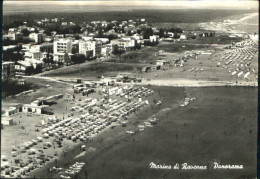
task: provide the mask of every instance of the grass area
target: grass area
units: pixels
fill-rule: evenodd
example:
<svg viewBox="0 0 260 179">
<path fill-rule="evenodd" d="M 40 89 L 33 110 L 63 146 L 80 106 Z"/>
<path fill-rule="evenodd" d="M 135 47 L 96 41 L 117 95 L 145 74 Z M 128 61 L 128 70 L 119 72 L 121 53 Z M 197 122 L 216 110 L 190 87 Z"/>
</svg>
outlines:
<svg viewBox="0 0 260 179">
<path fill-rule="evenodd" d="M 37 88 L 32 88 L 30 89 L 35 89 L 34 92 L 25 95 L 13 96 L 9 96 L 8 98 L 4 98 L 2 101 L 2 107 L 9 106 L 8 104 L 11 103 L 11 104 L 13 103 L 18 104 L 16 103 L 21 103 L 25 104 L 30 103 L 34 100 L 40 97 L 47 96 L 48 96 L 61 93 L 61 92 L 67 88 L 69 87 L 65 85 L 60 83 L 49 81 L 48 81 L 41 79 L 29 78 L 25 78 L 25 83 L 30 83 L 33 87 L 37 86 Z M 50 87 L 46 87 L 47 84 L 51 86 Z"/>
<path fill-rule="evenodd" d="M 157 53 L 161 50 L 165 50 L 165 52 L 172 53 L 182 52 L 187 51 L 199 49 L 205 49 L 210 47 L 207 43 L 199 45 L 197 44 L 200 40 L 194 41 L 196 40 L 187 40 L 189 41 L 181 42 L 175 42 L 177 43 L 169 42 L 162 42 L 156 46 L 148 47 L 143 47 L 141 50 L 137 51 L 130 51 L 120 57 L 121 58 L 111 60 L 111 61 L 115 61 L 119 63 L 146 64 L 155 64 L 158 59 Z"/>
<path fill-rule="evenodd" d="M 218 35 L 220 36 L 212 37 L 198 37 L 195 39 L 189 40 L 189 43 L 200 44 L 221 44 L 219 45 L 227 44 L 231 44 L 233 42 L 238 42 L 243 40 L 243 38 L 235 37 L 230 37 L 227 35 Z"/>
<path fill-rule="evenodd" d="M 141 71 L 142 66 L 137 64 L 136 65 L 130 64 L 117 63 L 109 62 L 97 62 L 93 63 L 90 63 L 92 64 L 86 63 L 80 64 L 76 66 L 70 67 L 64 67 L 64 68 L 53 71 L 50 71 L 43 75 L 46 76 L 68 76 L 73 77 L 71 76 L 86 77 L 96 77 L 100 75 L 109 75 L 113 74 L 114 75 L 118 73 L 120 71 L 125 71 L 134 72 Z"/>
</svg>

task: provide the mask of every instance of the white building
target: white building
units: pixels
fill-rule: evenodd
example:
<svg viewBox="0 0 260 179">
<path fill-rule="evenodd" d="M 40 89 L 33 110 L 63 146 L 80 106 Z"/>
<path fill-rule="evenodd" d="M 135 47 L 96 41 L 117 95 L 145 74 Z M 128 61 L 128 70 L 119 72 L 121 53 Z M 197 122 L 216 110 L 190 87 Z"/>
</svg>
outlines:
<svg viewBox="0 0 260 179">
<path fill-rule="evenodd" d="M 187 39 L 186 35 L 180 35 L 180 38 L 178 39 L 182 40 L 186 40 Z"/>
<path fill-rule="evenodd" d="M 118 45 L 119 48 L 123 48 L 125 49 L 132 48 L 136 47 L 137 43 L 137 42 L 134 38 L 128 37 L 124 37 L 121 39 L 117 39 L 111 40 L 111 44 L 114 45 Z"/>
<path fill-rule="evenodd" d="M 97 41 L 101 41 L 104 45 L 105 44 L 109 43 L 109 39 L 107 38 L 93 38 Z"/>
<path fill-rule="evenodd" d="M 30 50 L 26 52 L 25 53 L 24 57 L 27 58 L 38 60 L 40 60 L 42 57 L 42 53 L 40 51 Z"/>
<path fill-rule="evenodd" d="M 157 35 L 152 35 L 154 36 L 150 36 L 150 42 L 158 42 L 159 38 Z"/>
<path fill-rule="evenodd" d="M 79 53 L 83 54 L 87 56 L 94 57 L 99 57 L 101 54 L 101 49 L 102 43 L 99 41 L 88 41 L 80 40 L 79 43 Z"/>
<path fill-rule="evenodd" d="M 72 51 L 72 43 L 70 39 L 59 39 L 54 41 L 54 47 L 53 45 L 54 51 L 53 49 L 54 53 L 71 53 Z"/>
<path fill-rule="evenodd" d="M 36 43 L 40 43 L 43 42 L 43 34 L 41 33 L 31 33 L 30 35 L 29 33 L 29 38 L 33 39 Z"/>
<path fill-rule="evenodd" d="M 55 62 L 66 63 L 69 61 L 69 55 L 72 51 L 72 44 L 71 40 L 67 39 L 57 39 L 59 40 L 55 40 L 54 43 L 53 48 L 54 48 L 53 52 L 54 51 L 53 57 L 54 57 L 53 59 Z"/>
<path fill-rule="evenodd" d="M 15 65 L 15 73 L 19 75 L 25 75 L 26 72 L 28 68 L 30 68 L 32 66 L 31 63 L 30 63 L 26 61 L 20 61 L 22 60 L 16 62 L 18 63 Z"/>
<path fill-rule="evenodd" d="M 22 38 L 23 36 L 23 34 L 19 32 L 9 32 L 7 37 L 11 40 L 17 40 Z"/>
</svg>

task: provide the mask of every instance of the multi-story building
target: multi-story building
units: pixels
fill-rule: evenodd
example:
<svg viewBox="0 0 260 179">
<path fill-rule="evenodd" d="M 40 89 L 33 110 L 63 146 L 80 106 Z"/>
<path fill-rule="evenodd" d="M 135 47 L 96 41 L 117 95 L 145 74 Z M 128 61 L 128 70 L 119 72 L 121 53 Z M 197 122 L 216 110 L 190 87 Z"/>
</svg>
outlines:
<svg viewBox="0 0 260 179">
<path fill-rule="evenodd" d="M 13 62 L 3 62 L 2 65 L 2 80 L 6 80 L 10 78 L 14 78 L 15 76 L 15 63 Z"/>
<path fill-rule="evenodd" d="M 8 34 L 8 38 L 11 40 L 17 40 L 22 39 L 23 35 L 22 33 L 18 32 L 9 32 Z"/>
<path fill-rule="evenodd" d="M 42 57 L 42 53 L 39 51 L 30 50 L 30 51 L 25 52 L 25 53 L 24 57 L 27 58 L 38 60 L 40 60 Z"/>
<path fill-rule="evenodd" d="M 126 50 L 128 49 L 135 48 L 137 44 L 137 41 L 133 38 L 129 37 L 125 37 L 121 39 L 119 39 L 111 40 L 111 44 L 114 45 L 118 45 L 118 47 Z"/>
<path fill-rule="evenodd" d="M 71 53 L 72 49 L 72 43 L 70 39 L 57 39 L 59 40 L 55 40 L 54 43 L 54 48 L 53 46 L 54 50 L 53 49 L 54 53 Z"/>
<path fill-rule="evenodd" d="M 54 48 L 53 52 L 54 51 L 53 57 L 54 57 L 53 59 L 55 62 L 66 63 L 69 61 L 69 57 L 68 54 L 72 53 L 72 43 L 70 39 L 59 39 L 54 41 L 53 50 Z"/>
<path fill-rule="evenodd" d="M 86 41 L 82 40 L 80 41 L 79 42 L 79 53 L 84 54 L 89 57 L 99 57 L 101 54 L 101 48 L 102 44 L 101 41 Z"/>
</svg>

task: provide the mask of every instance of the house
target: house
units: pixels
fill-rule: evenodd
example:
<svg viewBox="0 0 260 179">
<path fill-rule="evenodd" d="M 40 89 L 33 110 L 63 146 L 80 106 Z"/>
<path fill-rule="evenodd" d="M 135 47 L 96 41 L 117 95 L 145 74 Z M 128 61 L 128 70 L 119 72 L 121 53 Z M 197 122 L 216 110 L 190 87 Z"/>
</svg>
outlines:
<svg viewBox="0 0 260 179">
<path fill-rule="evenodd" d="M 28 73 L 28 69 L 33 66 L 31 64 L 31 63 L 24 61 L 17 61 L 17 64 L 15 66 L 15 73 L 19 75 L 24 75 Z"/>
<path fill-rule="evenodd" d="M 31 103 L 32 106 L 40 106 L 46 104 L 46 102 L 45 98 L 41 97 L 43 98 L 39 98 L 35 100 L 32 102 Z"/>
<path fill-rule="evenodd" d="M 28 104 L 25 104 L 23 107 L 23 112 L 28 113 L 29 112 L 38 114 L 42 114 L 46 107 L 49 107 L 46 105 L 42 105 L 40 106 Z"/>
<path fill-rule="evenodd" d="M 94 40 L 94 38 L 92 37 L 86 36 L 82 36 L 82 40 L 89 41 Z"/>
<path fill-rule="evenodd" d="M 62 22 L 61 25 L 64 26 L 68 25 L 68 22 Z"/>
<path fill-rule="evenodd" d="M 169 64 L 169 62 L 165 60 L 157 60 L 156 63 L 156 65 L 161 66 L 168 66 Z"/>
<path fill-rule="evenodd" d="M 18 32 L 9 32 L 8 34 L 8 38 L 11 40 L 17 40 L 22 39 L 23 35 L 22 33 Z"/>
<path fill-rule="evenodd" d="M 43 34 L 41 33 L 31 33 L 30 35 L 29 33 L 29 38 L 33 39 L 36 43 L 40 43 L 43 42 Z"/>
<path fill-rule="evenodd" d="M 154 43 L 153 42 L 155 43 L 158 42 L 159 38 L 159 36 L 155 35 L 148 37 L 150 38 L 150 42 Z"/>
<path fill-rule="evenodd" d="M 14 115 L 20 112 L 22 112 L 22 104 L 18 104 L 14 106 L 13 106 L 6 110 L 5 111 L 3 115 L 7 117 Z"/>
<path fill-rule="evenodd" d="M 40 51 L 30 50 L 26 52 L 25 53 L 24 57 L 27 58 L 38 60 L 40 60 L 42 57 L 42 53 Z"/>
<path fill-rule="evenodd" d="M 104 56 L 108 56 L 110 52 L 110 48 L 108 47 L 102 47 L 101 51 L 101 55 Z"/>
<path fill-rule="evenodd" d="M 137 42 L 134 38 L 130 37 L 124 37 L 121 39 L 117 39 L 111 40 L 111 44 L 114 45 L 118 45 L 118 47 L 123 49 L 126 50 L 135 48 L 137 46 Z"/>
<path fill-rule="evenodd" d="M 183 34 L 179 36 L 181 37 L 178 39 L 182 40 L 186 40 L 187 38 L 187 36 Z"/>
<path fill-rule="evenodd" d="M 54 53 L 53 56 L 53 61 L 57 63 L 60 63 L 65 64 L 70 62 L 69 54 L 67 53 Z"/>
<path fill-rule="evenodd" d="M 8 117 L 18 113 L 18 109 L 17 111 L 16 107 L 11 107 L 5 111 L 4 116 Z"/>
<path fill-rule="evenodd" d="M 2 117 L 1 122 L 2 125 L 12 125 L 13 123 L 13 119 L 8 117 Z"/>
<path fill-rule="evenodd" d="M 101 41 L 103 43 L 101 44 L 105 44 L 109 43 L 109 39 L 107 38 L 94 38 L 95 41 Z"/>
</svg>

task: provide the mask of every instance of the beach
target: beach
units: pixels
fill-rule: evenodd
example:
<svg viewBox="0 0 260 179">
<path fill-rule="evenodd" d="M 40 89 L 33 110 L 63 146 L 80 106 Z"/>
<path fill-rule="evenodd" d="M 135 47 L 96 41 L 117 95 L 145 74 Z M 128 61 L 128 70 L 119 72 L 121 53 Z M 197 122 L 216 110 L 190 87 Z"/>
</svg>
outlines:
<svg viewBox="0 0 260 179">
<path fill-rule="evenodd" d="M 150 86 L 154 91 L 162 97 L 169 95 L 168 100 L 163 102 L 160 108 L 154 108 L 154 113 L 161 119 L 156 125 L 134 135 L 126 134 L 126 130 L 134 130 L 139 123 L 152 115 L 150 112 L 143 112 L 131 117 L 129 120 L 130 124 L 125 128 L 117 125 L 114 129 L 110 129 L 97 135 L 92 143 L 86 144 L 87 148 L 85 155 L 81 155 L 82 152 L 79 146 L 69 151 L 67 156 L 60 156 L 57 162 L 57 165 L 65 168 L 76 161 L 85 162 L 85 166 L 75 178 L 105 178 L 116 178 L 120 177 L 127 178 L 145 177 L 152 178 L 174 178 L 194 176 L 200 178 L 206 178 L 210 176 L 221 177 L 219 176 L 234 177 L 249 176 L 254 178 L 256 149 L 255 142 L 257 133 L 256 122 L 257 124 L 256 101 L 257 89 L 250 87 L 213 87 L 191 88 Z M 201 165 L 207 165 L 210 169 L 204 171 L 190 170 L 176 170 L 172 171 L 149 169 L 150 162 L 154 162 L 160 164 L 186 163 Z M 214 161 L 224 164 L 242 164 L 245 168 L 239 171 L 235 170 L 213 170 L 211 167 Z M 58 177 L 59 174 L 51 173 L 47 173 L 47 168 L 56 164 L 52 162 L 47 165 L 39 169 L 32 173 L 31 178 L 35 175 L 39 177 Z M 186 94 L 196 98 L 188 106 L 180 107 Z M 81 153 L 76 159 L 73 158 Z M 200 127 L 200 132 L 196 129 Z M 243 141 L 247 141 L 245 146 Z"/>
</svg>

